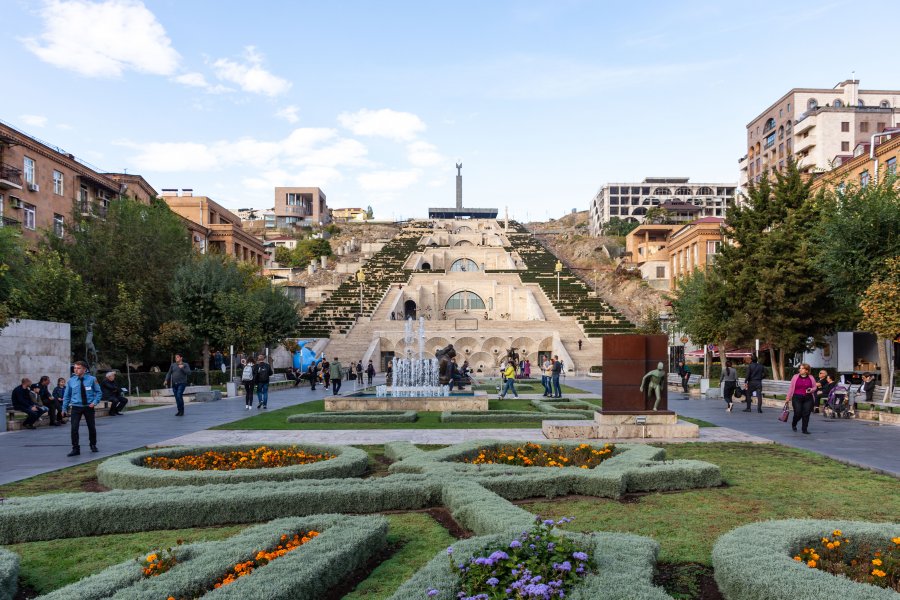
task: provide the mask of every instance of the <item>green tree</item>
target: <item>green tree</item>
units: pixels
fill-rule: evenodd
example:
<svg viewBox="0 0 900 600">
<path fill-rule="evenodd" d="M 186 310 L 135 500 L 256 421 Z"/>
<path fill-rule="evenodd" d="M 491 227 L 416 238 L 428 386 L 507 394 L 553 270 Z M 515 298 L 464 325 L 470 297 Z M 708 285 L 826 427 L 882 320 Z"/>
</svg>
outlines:
<svg viewBox="0 0 900 600">
<path fill-rule="evenodd" d="M 192 341 L 192 333 L 190 327 L 181 321 L 174 320 L 162 323 L 157 332 L 152 339 L 155 346 L 168 354 L 170 361 L 175 357 L 171 356 L 176 352 L 184 352 L 184 348 Z"/>
<path fill-rule="evenodd" d="M 609 221 L 603 226 L 603 232 L 607 235 L 624 237 L 638 226 L 638 222 L 623 220 L 618 217 L 611 217 Z"/>
<path fill-rule="evenodd" d="M 9 302 L 12 314 L 17 317 L 69 323 L 78 328 L 88 320 L 95 316 L 95 295 L 89 286 L 85 286 L 80 275 L 70 266 L 65 258 L 52 249 L 43 248 L 35 254 L 27 258 L 27 271 L 17 287 L 11 291 Z"/>
<path fill-rule="evenodd" d="M 651 307 L 642 312 L 640 322 L 636 330 L 636 333 L 647 335 L 652 335 L 664 333 L 659 317 L 659 312 L 655 307 Z"/>
<path fill-rule="evenodd" d="M 144 328 L 144 309 L 143 302 L 140 292 L 132 293 L 125 284 L 120 282 L 118 285 L 117 304 L 110 313 L 108 326 L 108 337 L 111 343 L 124 354 L 129 390 L 132 389 L 130 374 L 131 358 L 140 354 L 146 345 L 143 334 Z"/>
<path fill-rule="evenodd" d="M 209 344 L 224 345 L 228 340 L 224 338 L 221 323 L 225 318 L 224 310 L 220 303 L 225 293 L 244 291 L 245 278 L 235 262 L 228 257 L 214 254 L 205 254 L 196 257 L 177 268 L 172 279 L 171 289 L 174 300 L 175 312 L 180 321 L 188 325 L 193 335 L 203 342 L 203 362 L 207 385 L 209 382 Z"/>
<path fill-rule="evenodd" d="M 216 302 L 221 311 L 222 319 L 219 324 L 221 330 L 217 335 L 218 339 L 234 344 L 235 348 L 244 353 L 255 353 L 263 343 L 261 332 L 261 317 L 263 309 L 263 302 L 253 294 L 249 294 L 243 289 L 219 292 Z"/>
<path fill-rule="evenodd" d="M 879 274 L 864 292 L 859 307 L 863 316 L 859 324 L 861 329 L 875 333 L 878 340 L 879 362 L 882 366 L 881 379 L 886 388 L 885 402 L 891 397 L 894 382 L 893 369 L 893 341 L 900 336 L 900 254 L 888 259 L 884 272 Z"/>
<path fill-rule="evenodd" d="M 732 315 L 730 311 L 728 290 L 714 269 L 708 269 L 704 271 L 696 271 L 678 281 L 676 296 L 672 300 L 673 313 L 680 329 L 686 333 L 697 343 L 704 345 L 715 343 L 719 346 L 720 363 L 724 365 L 727 343 L 734 342 L 729 336 L 730 329 L 736 328 L 733 321 L 741 315 Z M 704 360 L 704 376 L 708 377 L 708 361 Z"/>
<path fill-rule="evenodd" d="M 259 324 L 260 334 L 265 345 L 270 347 L 280 344 L 284 339 L 294 336 L 301 323 L 296 304 L 279 289 L 275 287 L 270 286 L 265 289 L 257 291 L 254 295 L 262 305 Z"/>
<path fill-rule="evenodd" d="M 8 303 L 13 291 L 23 286 L 27 272 L 25 258 L 25 246 L 19 231 L 12 227 L 0 227 L 0 329 L 6 326 L 10 318 L 16 316 Z"/>
<path fill-rule="evenodd" d="M 654 206 L 649 209 L 644 217 L 644 224 L 667 224 L 674 223 L 673 217 L 669 211 L 661 206 Z"/>
</svg>

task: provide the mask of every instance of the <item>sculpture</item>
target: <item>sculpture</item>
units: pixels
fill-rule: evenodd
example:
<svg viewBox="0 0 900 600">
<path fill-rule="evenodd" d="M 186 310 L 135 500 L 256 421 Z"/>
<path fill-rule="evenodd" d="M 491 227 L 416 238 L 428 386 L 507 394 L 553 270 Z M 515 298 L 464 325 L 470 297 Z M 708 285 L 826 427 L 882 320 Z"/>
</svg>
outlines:
<svg viewBox="0 0 900 600">
<path fill-rule="evenodd" d="M 512 348 L 507 349 L 506 357 L 508 362 L 512 361 L 514 365 L 518 365 L 519 359 L 519 355 L 514 348 L 510 347 Z"/>
<path fill-rule="evenodd" d="M 439 378 L 439 383 L 442 385 L 447 385 L 451 381 L 452 369 L 451 363 L 455 363 L 456 352 L 452 344 L 450 344 L 445 347 L 436 351 L 435 356 L 439 362 L 438 372 Z"/>
<path fill-rule="evenodd" d="M 88 365 L 89 371 L 93 371 L 94 366 L 98 361 L 98 353 L 93 341 L 93 331 L 94 321 L 89 321 L 86 326 L 85 349 L 85 359 Z"/>
<path fill-rule="evenodd" d="M 649 377 L 649 383 L 647 393 L 648 397 L 655 394 L 656 398 L 652 410 L 657 412 L 662 394 L 662 383 L 665 377 L 664 364 L 659 362 L 656 369 L 650 371 L 643 376 L 640 389 L 643 394 L 645 385 Z"/>
</svg>

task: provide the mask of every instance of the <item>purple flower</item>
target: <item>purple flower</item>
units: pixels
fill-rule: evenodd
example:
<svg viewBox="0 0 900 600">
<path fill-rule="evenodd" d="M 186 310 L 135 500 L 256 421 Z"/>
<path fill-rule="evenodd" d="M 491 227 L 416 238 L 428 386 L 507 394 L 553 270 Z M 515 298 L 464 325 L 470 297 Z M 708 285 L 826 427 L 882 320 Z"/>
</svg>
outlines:
<svg viewBox="0 0 900 600">
<path fill-rule="evenodd" d="M 498 550 L 491 554 L 489 558 L 493 561 L 504 560 L 508 559 L 509 557 L 507 553 Z"/>
<path fill-rule="evenodd" d="M 561 563 L 554 563 L 554 569 L 562 571 L 567 572 L 571 571 L 572 567 L 571 563 L 569 561 L 565 561 Z"/>
<path fill-rule="evenodd" d="M 580 552 L 575 552 L 571 555 L 577 560 L 582 561 L 586 561 L 588 560 L 588 556 L 586 553 L 582 552 L 578 551 Z"/>
<path fill-rule="evenodd" d="M 547 544 L 547 550 L 552 552 L 553 551 L 555 547 L 555 543 L 551 542 Z"/>
<path fill-rule="evenodd" d="M 427 592 L 426 596 L 430 598 L 435 596 L 439 593 L 437 589 L 429 589 Z"/>
<path fill-rule="evenodd" d="M 495 577 L 491 577 L 485 582 L 489 585 L 493 587 L 499 584 L 499 580 Z"/>
<path fill-rule="evenodd" d="M 512 548 L 521 548 L 522 544 L 518 540 L 514 540 L 510 543 L 509 547 Z"/>
<path fill-rule="evenodd" d="M 452 555 L 454 551 L 453 547 L 451 546 L 447 548 L 446 551 L 448 555 Z"/>
</svg>

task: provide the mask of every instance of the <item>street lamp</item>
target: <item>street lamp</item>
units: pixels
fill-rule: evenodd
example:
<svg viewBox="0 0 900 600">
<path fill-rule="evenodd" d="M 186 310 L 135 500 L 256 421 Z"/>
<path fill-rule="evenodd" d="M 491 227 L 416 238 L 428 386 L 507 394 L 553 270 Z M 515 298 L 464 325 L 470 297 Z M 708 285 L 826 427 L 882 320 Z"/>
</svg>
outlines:
<svg viewBox="0 0 900 600">
<path fill-rule="evenodd" d="M 560 273 L 563 267 L 561 261 L 557 260 L 555 267 L 555 269 L 557 280 L 557 301 L 560 302 Z"/>
<path fill-rule="evenodd" d="M 356 274 L 356 278 L 359 284 L 360 298 L 360 317 L 362 317 L 363 311 L 363 286 L 365 282 L 365 276 L 364 272 L 361 268 Z"/>
</svg>

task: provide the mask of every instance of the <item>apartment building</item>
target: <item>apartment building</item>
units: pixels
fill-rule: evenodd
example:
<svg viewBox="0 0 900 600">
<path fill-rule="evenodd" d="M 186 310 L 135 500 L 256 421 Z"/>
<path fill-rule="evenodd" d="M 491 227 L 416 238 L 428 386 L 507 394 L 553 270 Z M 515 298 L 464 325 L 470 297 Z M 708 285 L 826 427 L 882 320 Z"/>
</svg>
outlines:
<svg viewBox="0 0 900 600">
<path fill-rule="evenodd" d="M 783 168 L 789 156 L 793 156 L 802 171 L 809 173 L 823 172 L 833 167 L 835 156 L 850 154 L 858 144 L 870 141 L 872 136 L 900 124 L 900 90 L 868 90 L 860 89 L 858 80 L 853 79 L 840 82 L 832 89 L 810 88 L 793 88 L 747 124 L 747 151 L 739 160 L 740 184 L 744 188 L 750 181 L 758 181 L 764 171 Z"/>
<path fill-rule="evenodd" d="M 652 287 L 657 289 L 668 290 L 670 286 L 670 264 L 668 247 L 671 234 L 683 227 L 679 224 L 648 224 L 644 223 L 633 230 L 626 236 L 624 261 L 625 265 L 639 270 L 643 278 Z"/>
<path fill-rule="evenodd" d="M 326 201 L 326 196 L 319 187 L 275 187 L 275 204 L 274 208 L 275 224 L 276 228 L 290 228 L 302 225 L 327 224 L 332 221 Z"/>
<path fill-rule="evenodd" d="M 643 223 L 647 211 L 654 206 L 663 206 L 676 220 L 687 222 L 704 217 L 724 217 L 729 207 L 733 205 L 737 186 L 733 183 L 691 183 L 688 177 L 649 177 L 638 183 L 608 183 L 601 188 L 591 202 L 589 230 L 592 235 L 601 235 L 605 225 L 613 217 L 632 222 Z"/>
<path fill-rule="evenodd" d="M 67 226 L 73 221 L 74 211 L 86 216 L 104 217 L 111 202 L 122 197 L 130 197 L 148 204 L 158 194 L 141 176 L 132 174 L 104 173 L 61 149 L 31 136 L 0 121 L 0 218 L 1 225 L 20 227 L 26 240 L 35 244 L 45 230 L 63 236 Z"/>
<path fill-rule="evenodd" d="M 170 209 L 192 225 L 188 226 L 194 242 L 203 251 L 215 252 L 232 256 L 238 260 L 264 266 L 266 259 L 266 253 L 262 242 L 241 227 L 241 220 L 237 215 L 205 196 L 195 196 L 192 189 L 162 189 L 162 198 L 168 205 Z"/>
<path fill-rule="evenodd" d="M 717 217 L 705 217 L 682 227 L 669 235 L 667 249 L 670 261 L 670 290 L 676 290 L 678 279 L 688 275 L 695 270 L 702 269 L 712 262 L 722 245 L 724 240 L 723 227 L 724 219 Z"/>
<path fill-rule="evenodd" d="M 361 221 L 366 219 L 367 215 L 366 209 L 355 207 L 351 208 L 337 208 L 331 209 L 331 216 L 336 221 L 348 221 L 357 220 Z"/>
<path fill-rule="evenodd" d="M 821 188 L 832 188 L 844 185 L 851 185 L 863 187 L 873 184 L 887 176 L 897 176 L 900 157 L 900 127 L 884 130 L 871 141 L 858 144 L 851 155 L 839 156 L 832 171 L 817 175 L 813 180 L 812 188 L 814 192 Z"/>
</svg>

